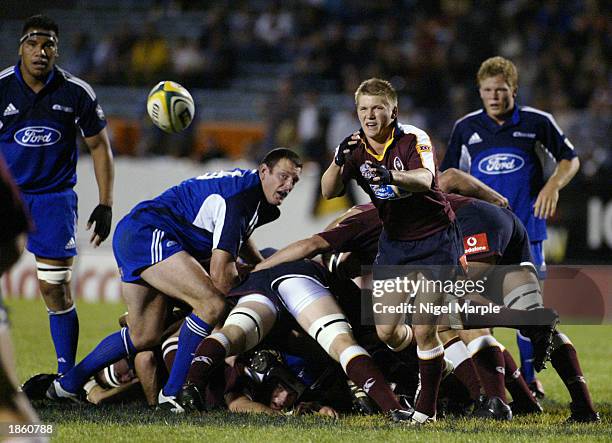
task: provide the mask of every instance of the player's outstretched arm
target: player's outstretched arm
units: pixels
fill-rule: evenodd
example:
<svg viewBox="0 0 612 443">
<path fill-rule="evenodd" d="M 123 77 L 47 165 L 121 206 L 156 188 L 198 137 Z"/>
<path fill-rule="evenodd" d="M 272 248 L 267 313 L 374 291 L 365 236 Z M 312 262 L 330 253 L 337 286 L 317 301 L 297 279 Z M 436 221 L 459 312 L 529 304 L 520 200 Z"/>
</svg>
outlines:
<svg viewBox="0 0 612 443">
<path fill-rule="evenodd" d="M 251 400 L 247 396 L 230 393 L 226 395 L 226 404 L 230 412 L 239 413 L 263 413 L 271 415 L 281 415 L 282 413 L 271 408 L 261 403 Z"/>
<path fill-rule="evenodd" d="M 457 193 L 465 196 L 477 198 L 483 200 L 501 207 L 508 207 L 509 202 L 505 197 L 497 192 L 475 177 L 460 170 L 455 168 L 450 168 L 442 172 L 438 177 L 438 183 L 441 190 L 447 193 Z"/>
<path fill-rule="evenodd" d="M 317 255 L 331 250 L 331 245 L 324 239 L 316 234 L 306 239 L 298 240 L 273 254 L 255 267 L 254 271 L 270 268 L 279 264 L 298 260 L 306 258 L 311 258 Z"/>
<path fill-rule="evenodd" d="M 114 172 L 113 157 L 108 134 L 105 127 L 97 134 L 93 136 L 85 138 L 85 142 L 91 153 L 99 194 L 99 204 L 94 210 L 88 221 L 87 228 L 89 230 L 95 222 L 94 231 L 90 239 L 90 243 L 97 247 L 107 238 L 110 233 L 112 213 Z"/>
<path fill-rule="evenodd" d="M 548 180 L 540 192 L 534 205 L 534 213 L 536 217 L 543 218 L 554 216 L 559 197 L 559 191 L 569 183 L 579 170 L 580 165 L 579 158 L 575 157 L 570 160 L 564 159 L 560 160 L 554 172 Z"/>
</svg>

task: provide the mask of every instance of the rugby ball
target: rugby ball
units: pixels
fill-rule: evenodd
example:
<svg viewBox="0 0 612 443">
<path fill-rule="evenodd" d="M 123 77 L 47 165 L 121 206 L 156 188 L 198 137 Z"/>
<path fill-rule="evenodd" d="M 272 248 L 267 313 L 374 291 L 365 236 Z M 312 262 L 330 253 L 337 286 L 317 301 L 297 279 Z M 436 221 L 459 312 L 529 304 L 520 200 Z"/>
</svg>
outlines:
<svg viewBox="0 0 612 443">
<path fill-rule="evenodd" d="M 193 99 L 190 93 L 184 87 L 177 83 L 172 81 L 162 81 L 153 87 L 148 96 L 147 101 L 147 111 L 149 116 L 155 125 L 164 131 L 170 133 L 177 133 L 187 128 L 191 123 L 193 119 L 195 111 L 195 107 Z"/>
</svg>

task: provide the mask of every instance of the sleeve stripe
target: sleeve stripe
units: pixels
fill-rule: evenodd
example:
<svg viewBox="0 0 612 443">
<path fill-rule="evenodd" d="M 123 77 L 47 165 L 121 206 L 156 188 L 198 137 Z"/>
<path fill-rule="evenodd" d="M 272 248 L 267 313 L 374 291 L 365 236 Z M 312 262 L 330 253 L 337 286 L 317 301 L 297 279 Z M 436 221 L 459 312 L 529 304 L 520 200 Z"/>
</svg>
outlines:
<svg viewBox="0 0 612 443">
<path fill-rule="evenodd" d="M 12 74 L 14 74 L 14 66 L 12 66 L 0 71 L 0 79 L 8 76 Z"/>
<path fill-rule="evenodd" d="M 79 86 L 86 91 L 90 98 L 94 101 L 96 100 L 96 95 L 92 87 L 86 82 L 77 77 L 72 76 L 71 74 L 64 70 L 58 67 L 58 68 L 68 82 L 70 82 Z"/>
</svg>

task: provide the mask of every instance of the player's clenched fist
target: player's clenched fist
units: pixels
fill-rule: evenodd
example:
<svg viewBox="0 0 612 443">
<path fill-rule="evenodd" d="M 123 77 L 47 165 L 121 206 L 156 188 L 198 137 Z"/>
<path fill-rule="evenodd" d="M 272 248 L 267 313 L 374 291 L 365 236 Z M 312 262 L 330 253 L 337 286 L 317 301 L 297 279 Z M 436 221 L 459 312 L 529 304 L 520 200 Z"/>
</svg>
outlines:
<svg viewBox="0 0 612 443">
<path fill-rule="evenodd" d="M 339 166 L 343 166 L 346 160 L 346 155 L 347 155 L 358 146 L 359 140 L 360 142 L 359 132 L 355 132 L 349 136 L 344 139 L 336 148 L 334 160 L 335 164 Z"/>
</svg>

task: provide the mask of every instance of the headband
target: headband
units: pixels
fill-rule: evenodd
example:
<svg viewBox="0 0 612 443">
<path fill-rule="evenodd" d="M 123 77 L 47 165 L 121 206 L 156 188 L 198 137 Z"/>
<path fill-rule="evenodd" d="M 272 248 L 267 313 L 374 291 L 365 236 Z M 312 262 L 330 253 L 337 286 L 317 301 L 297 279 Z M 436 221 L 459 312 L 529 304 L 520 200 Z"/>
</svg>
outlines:
<svg viewBox="0 0 612 443">
<path fill-rule="evenodd" d="M 56 44 L 58 43 L 58 39 L 54 32 L 53 33 L 46 31 L 32 31 L 23 35 L 19 40 L 20 44 L 22 44 L 27 40 L 32 37 L 40 36 L 45 37 L 47 37 Z"/>
</svg>

